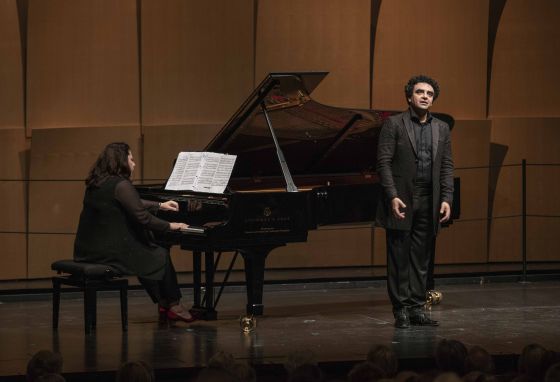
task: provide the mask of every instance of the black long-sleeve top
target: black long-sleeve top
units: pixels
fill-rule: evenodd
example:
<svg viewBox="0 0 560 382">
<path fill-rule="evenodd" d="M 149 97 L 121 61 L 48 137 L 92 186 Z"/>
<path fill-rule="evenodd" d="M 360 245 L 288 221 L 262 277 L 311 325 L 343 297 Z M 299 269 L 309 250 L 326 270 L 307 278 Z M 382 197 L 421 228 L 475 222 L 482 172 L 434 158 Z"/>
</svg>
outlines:
<svg viewBox="0 0 560 382">
<path fill-rule="evenodd" d="M 131 274 L 150 279 L 161 279 L 168 257 L 168 251 L 150 241 L 147 230 L 158 231 L 164 231 L 169 229 L 169 223 L 155 216 L 159 203 L 141 200 L 130 180 L 114 176 L 109 178 L 98 187 L 90 186 L 86 190 L 74 246 L 74 257 L 76 261 L 93 262 L 106 264 L 114 266 L 124 274 Z"/>
</svg>

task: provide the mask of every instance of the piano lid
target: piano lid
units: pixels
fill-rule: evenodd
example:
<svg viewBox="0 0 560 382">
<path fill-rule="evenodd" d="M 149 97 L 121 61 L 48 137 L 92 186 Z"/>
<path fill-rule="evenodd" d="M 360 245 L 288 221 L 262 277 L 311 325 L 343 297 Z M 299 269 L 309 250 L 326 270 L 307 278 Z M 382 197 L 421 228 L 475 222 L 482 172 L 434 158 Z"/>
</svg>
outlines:
<svg viewBox="0 0 560 382">
<path fill-rule="evenodd" d="M 313 100 L 310 95 L 328 73 L 324 72 L 302 72 L 298 73 L 270 73 L 257 87 L 234 115 L 204 150 L 238 155 L 232 178 L 282 176 L 274 144 L 260 105 L 264 103 L 288 166 L 292 175 L 355 173 L 373 172 L 375 168 L 378 135 L 383 120 L 394 112 L 382 112 L 353 110 L 323 105 Z"/>
</svg>

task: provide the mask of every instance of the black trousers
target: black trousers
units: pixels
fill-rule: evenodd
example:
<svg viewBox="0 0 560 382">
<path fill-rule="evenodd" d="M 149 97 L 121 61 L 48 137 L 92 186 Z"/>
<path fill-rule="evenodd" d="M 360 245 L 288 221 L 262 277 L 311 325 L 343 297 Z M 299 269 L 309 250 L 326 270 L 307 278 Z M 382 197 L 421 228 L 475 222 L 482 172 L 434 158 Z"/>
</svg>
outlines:
<svg viewBox="0 0 560 382">
<path fill-rule="evenodd" d="M 168 251 L 163 279 L 159 280 L 155 280 L 138 277 L 140 282 L 146 290 L 153 302 L 167 308 L 172 304 L 176 303 L 182 298 L 175 270 Z"/>
<path fill-rule="evenodd" d="M 432 240 L 431 248 L 430 249 L 431 253 L 428 272 L 426 289 L 427 291 L 436 289 L 435 288 L 434 272 L 435 264 L 435 260 L 436 240 L 436 236 L 434 236 Z"/>
<path fill-rule="evenodd" d="M 425 303 L 426 295 L 426 286 L 434 239 L 432 196 L 432 190 L 428 187 L 417 187 L 414 192 L 413 205 L 413 210 L 405 213 L 412 213 L 412 226 L 410 230 L 386 230 L 387 251 L 388 293 L 393 306 L 394 313 L 404 308 L 412 311 L 420 309 Z"/>
</svg>

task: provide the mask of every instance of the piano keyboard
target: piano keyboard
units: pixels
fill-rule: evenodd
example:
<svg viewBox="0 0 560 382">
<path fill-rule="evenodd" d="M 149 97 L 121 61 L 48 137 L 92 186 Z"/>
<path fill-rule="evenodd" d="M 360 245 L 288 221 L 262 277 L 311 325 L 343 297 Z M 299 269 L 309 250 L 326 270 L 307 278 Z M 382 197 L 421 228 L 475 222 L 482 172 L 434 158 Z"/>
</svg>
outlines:
<svg viewBox="0 0 560 382">
<path fill-rule="evenodd" d="M 188 234 L 203 234 L 205 233 L 205 229 L 204 227 L 190 226 L 189 227 L 179 230 L 183 233 Z"/>
</svg>

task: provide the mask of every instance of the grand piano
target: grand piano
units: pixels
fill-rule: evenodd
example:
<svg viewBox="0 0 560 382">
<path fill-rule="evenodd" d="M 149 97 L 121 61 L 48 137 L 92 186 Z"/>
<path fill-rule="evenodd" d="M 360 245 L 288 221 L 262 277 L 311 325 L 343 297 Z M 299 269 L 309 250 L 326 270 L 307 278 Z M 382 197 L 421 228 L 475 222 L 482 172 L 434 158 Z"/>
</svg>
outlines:
<svg viewBox="0 0 560 382">
<path fill-rule="evenodd" d="M 205 319 L 216 319 L 217 313 L 215 308 L 219 298 L 214 295 L 214 274 L 221 252 L 234 252 L 235 256 L 226 274 L 226 279 L 238 254 L 243 257 L 247 292 L 247 315 L 262 315 L 264 308 L 262 301 L 265 263 L 268 254 L 274 249 L 293 242 L 306 242 L 309 231 L 323 225 L 372 221 L 381 192 L 379 178 L 375 172 L 377 141 L 383 121 L 395 112 L 347 109 L 323 105 L 313 100 L 310 95 L 328 73 L 324 72 L 302 72 L 298 73 L 270 73 L 256 88 L 238 110 L 206 147 L 204 151 L 234 154 L 237 158 L 229 184 L 224 194 L 212 194 L 187 191 L 167 191 L 162 184 L 137 186 L 141 198 L 155 201 L 176 200 L 180 205 L 180 213 L 160 211 L 158 216 L 169 221 L 181 221 L 198 228 L 182 233 L 171 232 L 157 239 L 193 252 L 194 312 Z M 205 296 L 201 299 L 202 281 L 202 253 L 205 261 Z M 451 123 L 450 117 L 443 115 Z"/>
</svg>

